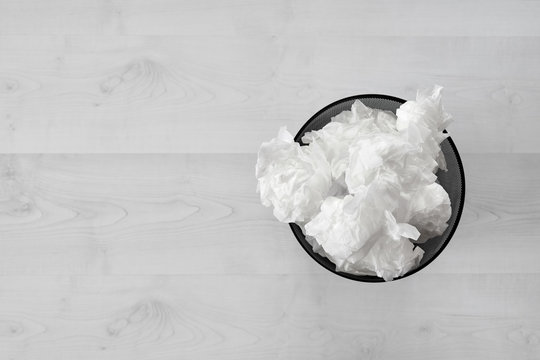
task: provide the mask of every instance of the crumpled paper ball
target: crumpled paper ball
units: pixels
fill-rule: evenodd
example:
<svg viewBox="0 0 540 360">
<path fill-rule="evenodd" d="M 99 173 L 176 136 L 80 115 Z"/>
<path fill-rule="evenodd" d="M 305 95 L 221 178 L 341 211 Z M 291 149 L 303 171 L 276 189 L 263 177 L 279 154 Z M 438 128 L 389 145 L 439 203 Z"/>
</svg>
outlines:
<svg viewBox="0 0 540 360">
<path fill-rule="evenodd" d="M 433 183 L 426 186 L 419 188 L 415 194 L 411 198 L 409 205 L 409 218 L 408 222 L 415 227 L 422 229 L 422 233 L 418 239 L 417 243 L 422 243 L 435 236 L 441 235 L 447 229 L 447 222 L 451 216 L 451 204 L 448 193 L 437 183 Z"/>
<path fill-rule="evenodd" d="M 440 143 L 449 135 L 442 132 L 452 122 L 452 117 L 443 109 L 441 101 L 442 86 L 436 86 L 430 91 L 422 90 L 418 91 L 416 101 L 408 101 L 400 106 L 396 112 L 397 117 L 396 126 L 397 130 L 404 133 L 410 143 L 418 146 L 422 149 L 421 153 L 423 156 L 424 160 L 435 159 L 437 163 L 437 167 L 446 170 L 446 164 L 444 160 L 444 156 L 440 148 Z"/>
<path fill-rule="evenodd" d="M 380 194 L 387 194 L 386 190 L 392 190 L 390 183 L 381 183 L 366 189 L 363 193 L 348 195 L 343 198 L 328 197 L 321 206 L 321 212 L 312 220 L 304 225 L 305 234 L 315 240 L 322 250 L 317 252 L 326 256 L 336 264 L 336 270 L 358 275 L 376 275 L 388 280 L 405 273 L 418 263 L 424 252 L 419 248 L 412 251 L 413 245 L 408 239 L 416 240 L 420 235 L 419 231 L 412 225 L 404 223 L 398 223 L 389 209 L 395 208 L 397 201 L 391 196 L 381 197 Z"/>
<path fill-rule="evenodd" d="M 349 159 L 349 165 L 345 177 L 346 184 L 350 193 L 357 193 L 373 182 L 384 178 L 388 176 L 395 177 L 396 186 L 401 186 L 402 180 L 407 174 L 402 173 L 405 169 L 410 172 L 417 170 L 417 166 L 413 168 L 406 163 L 407 157 L 416 149 L 402 137 L 396 133 L 392 133 L 376 132 L 367 137 L 358 140 L 350 146 Z"/>
<path fill-rule="evenodd" d="M 262 204 L 266 206 L 273 206 L 274 215 L 280 222 L 301 222 L 310 220 L 313 216 L 319 212 L 320 205 L 326 197 L 332 185 L 330 166 L 322 150 L 317 146 L 301 146 L 293 140 L 293 136 L 282 126 L 277 137 L 268 142 L 263 143 L 259 151 L 256 169 L 256 176 L 258 180 L 257 190 L 260 194 Z"/>
<path fill-rule="evenodd" d="M 344 111 L 332 118 L 330 122 L 323 129 L 314 131 L 308 132 L 302 137 L 302 141 L 306 144 L 311 144 L 316 143 L 324 152 L 331 167 L 331 172 L 334 179 L 340 179 L 348 168 L 350 147 L 355 143 L 362 139 L 369 139 L 373 133 L 384 131 L 397 131 L 395 126 L 396 122 L 396 116 L 391 112 L 373 109 L 366 107 L 361 101 L 357 100 L 353 103 L 350 111 Z"/>
<path fill-rule="evenodd" d="M 441 87 L 437 86 L 430 91 L 419 92 L 415 101 L 406 101 L 395 114 L 369 108 L 359 101 L 353 103 L 350 111 L 344 111 L 332 118 L 330 123 L 319 130 L 306 133 L 301 140 L 309 146 L 299 146 L 285 129 L 280 130 L 278 137 L 261 146 L 256 172 L 262 204 L 274 207 L 274 215 L 282 222 L 296 222 L 301 228 L 315 252 L 327 257 L 336 264 L 336 270 L 358 275 L 376 275 L 388 281 L 404 274 L 418 265 L 423 255 L 423 250 L 415 245 L 443 233 L 451 214 L 451 205 L 447 192 L 437 183 L 436 170 L 447 168 L 439 145 L 448 135 L 442 132 L 452 119 L 441 106 Z"/>
</svg>

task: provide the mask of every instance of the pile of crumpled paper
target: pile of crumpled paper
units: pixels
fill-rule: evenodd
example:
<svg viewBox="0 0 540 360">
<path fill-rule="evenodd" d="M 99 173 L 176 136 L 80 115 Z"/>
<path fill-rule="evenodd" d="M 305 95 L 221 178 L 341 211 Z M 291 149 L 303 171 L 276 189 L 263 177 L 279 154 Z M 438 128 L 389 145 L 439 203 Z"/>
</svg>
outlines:
<svg viewBox="0 0 540 360">
<path fill-rule="evenodd" d="M 344 111 L 331 119 L 322 129 L 306 133 L 301 140 L 308 146 L 300 146 L 285 128 L 280 129 L 277 137 L 261 145 L 256 166 L 257 188 L 263 205 L 272 206 L 275 217 L 283 223 L 293 222 L 299 225 L 316 252 L 330 259 L 336 266 L 337 271 L 360 275 L 376 275 L 388 281 L 400 276 L 417 266 L 423 255 L 423 249 L 414 246 L 444 232 L 451 214 L 451 206 L 448 194 L 437 182 L 436 171 L 447 167 L 439 144 L 448 136 L 443 131 L 452 119 L 441 105 L 441 87 L 437 86 L 430 91 L 418 92 L 416 101 L 406 101 L 395 113 L 368 108 L 357 99 L 349 111 Z"/>
</svg>

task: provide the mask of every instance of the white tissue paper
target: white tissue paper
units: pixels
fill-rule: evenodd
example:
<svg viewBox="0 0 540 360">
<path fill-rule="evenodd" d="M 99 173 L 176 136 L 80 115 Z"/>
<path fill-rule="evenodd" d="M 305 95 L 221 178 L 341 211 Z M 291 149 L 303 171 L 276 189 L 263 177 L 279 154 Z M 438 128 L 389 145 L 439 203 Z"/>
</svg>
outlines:
<svg viewBox="0 0 540 360">
<path fill-rule="evenodd" d="M 334 179 L 338 179 L 345 174 L 349 160 L 349 153 L 351 145 L 363 138 L 369 139 L 374 132 L 387 131 L 396 131 L 396 116 L 390 112 L 372 109 L 367 107 L 361 102 L 357 100 L 353 104 L 350 111 L 344 111 L 333 118 L 323 129 L 306 133 L 301 140 L 306 144 L 317 143 L 325 153 L 331 167 L 331 172 Z"/>
<path fill-rule="evenodd" d="M 431 238 L 443 233 L 447 226 L 447 222 L 451 215 L 451 203 L 447 192 L 437 183 L 433 183 L 426 186 L 419 188 L 415 194 L 411 198 L 409 210 L 409 218 L 408 222 L 415 227 L 422 229 L 422 233 L 418 239 L 417 243 L 422 243 Z"/>
<path fill-rule="evenodd" d="M 256 169 L 256 176 L 258 180 L 258 189 L 263 205 L 274 207 L 274 215 L 280 222 L 301 222 L 308 221 L 319 212 L 320 205 L 327 195 L 332 185 L 332 182 L 329 165 L 323 152 L 318 146 L 301 146 L 295 142 L 292 136 L 283 126 L 279 131 L 278 136 L 269 142 L 263 143 L 259 151 Z"/>
<path fill-rule="evenodd" d="M 451 214 L 451 204 L 447 193 L 436 181 L 436 172 L 439 168 L 447 170 L 440 144 L 448 135 L 442 132 L 452 119 L 441 106 L 441 87 L 437 86 L 429 92 L 418 92 L 416 101 L 407 101 L 396 111 L 397 116 L 389 112 L 368 108 L 358 100 L 353 103 L 351 110 L 340 113 L 322 129 L 306 133 L 302 139 L 309 146 L 299 146 L 284 128 L 280 129 L 278 137 L 261 145 L 256 170 L 261 201 L 266 206 L 273 206 L 276 218 L 281 222 L 297 222 L 316 252 L 327 257 L 337 265 L 335 270 L 360 275 L 376 275 L 387 281 L 404 274 L 418 265 L 423 255 L 423 250 L 414 246 L 443 233 Z"/>
</svg>

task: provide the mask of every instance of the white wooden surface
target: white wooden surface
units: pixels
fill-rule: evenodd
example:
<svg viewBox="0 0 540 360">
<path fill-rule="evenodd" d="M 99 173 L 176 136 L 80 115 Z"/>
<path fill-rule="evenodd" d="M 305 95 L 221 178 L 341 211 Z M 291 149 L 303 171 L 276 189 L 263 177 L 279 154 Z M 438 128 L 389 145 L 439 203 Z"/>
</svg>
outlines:
<svg viewBox="0 0 540 360">
<path fill-rule="evenodd" d="M 540 359 L 540 146 L 538 141 L 540 100 L 540 1 L 519 0 L 489 1 L 228 1 L 0 0 L 0 337 L 0 360 L 95 359 L 533 359 Z M 461 152 L 466 171 L 467 199 L 461 223 L 449 246 L 433 264 L 410 278 L 387 284 L 361 284 L 337 277 L 314 263 L 298 245 L 287 227 L 273 219 L 270 210 L 261 206 L 255 193 L 254 164 L 259 143 L 273 136 L 282 123 L 294 131 L 319 108 L 341 97 L 362 93 L 384 93 L 411 99 L 417 88 L 437 83 L 445 86 L 445 104 L 456 120 L 448 129 Z"/>
</svg>

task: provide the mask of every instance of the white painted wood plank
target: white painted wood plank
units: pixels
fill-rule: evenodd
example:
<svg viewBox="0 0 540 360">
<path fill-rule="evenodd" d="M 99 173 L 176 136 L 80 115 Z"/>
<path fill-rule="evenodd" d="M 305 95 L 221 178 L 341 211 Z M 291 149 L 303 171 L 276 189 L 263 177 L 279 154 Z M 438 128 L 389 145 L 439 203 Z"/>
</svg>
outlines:
<svg viewBox="0 0 540 360">
<path fill-rule="evenodd" d="M 444 103 L 456 120 L 448 129 L 463 152 L 539 152 L 540 146 L 535 136 L 540 130 L 538 115 L 540 109 L 540 41 L 536 38 L 489 37 L 345 37 L 305 36 L 224 38 L 121 36 L 1 36 L 0 42 L 0 152 L 19 153 L 111 153 L 173 153 L 255 152 L 262 141 L 274 136 L 279 126 L 286 125 L 294 132 L 320 108 L 342 97 L 364 93 L 385 93 L 409 99 L 414 98 L 417 88 L 437 83 L 446 87 Z"/>
<path fill-rule="evenodd" d="M 540 232 L 540 156 L 531 154 L 493 154 L 488 156 L 477 154 L 463 154 L 462 158 L 464 163 L 466 180 L 466 194 L 465 207 L 460 224 L 451 242 L 438 259 L 430 265 L 429 271 L 438 272 L 447 270 L 463 273 L 481 273 L 485 272 L 506 273 L 538 272 L 540 268 L 535 258 L 540 250 L 539 236 Z"/>
<path fill-rule="evenodd" d="M 288 226 L 274 219 L 271 210 L 260 205 L 255 189 L 254 168 L 256 157 L 250 154 L 146 155 L 3 155 L 0 162 L 0 275 L 37 274 L 253 274 L 322 273 L 326 271 L 312 261 L 297 243 Z M 451 242 L 438 259 L 423 271 L 431 273 L 540 273 L 538 233 L 540 229 L 540 155 L 510 154 L 464 154 L 467 184 L 466 205 L 460 225 Z"/>
<path fill-rule="evenodd" d="M 439 1 L 263 1 L 105 0 L 0 0 L 0 153 L 15 153 L 0 156 L 0 360 L 97 359 L 131 360 L 228 359 L 540 359 L 540 273 L 538 235 L 540 228 L 540 155 L 497 153 L 539 152 L 540 54 L 540 1 L 517 0 Z M 255 150 L 284 123 L 294 132 L 314 112 L 336 99 L 353 94 L 379 92 L 411 99 L 417 87 L 437 83 L 446 86 L 445 104 L 457 121 L 448 129 L 463 154 L 467 180 L 466 207 L 460 227 L 440 258 L 413 277 L 391 283 L 365 284 L 342 279 L 317 266 L 301 249 L 285 224 L 279 224 L 257 199 L 254 176 Z M 17 153 L 67 153 L 76 155 L 25 155 Z"/>
<path fill-rule="evenodd" d="M 329 273 L 317 275 L 278 276 L 274 275 L 142 276 L 132 277 L 108 276 L 76 277 L 72 276 L 0 277 L 0 357 L 7 359 L 43 360 L 68 358 L 87 359 L 153 359 L 160 360 L 184 358 L 209 359 L 416 359 L 537 359 L 540 355 L 540 318 L 538 311 L 540 280 L 536 274 L 472 275 L 434 275 L 424 274 L 387 284 L 363 284 L 336 277 Z"/>
<path fill-rule="evenodd" d="M 224 36 L 298 34 L 313 36 L 327 35 L 346 37 L 353 35 L 386 36 L 540 36 L 540 26 L 537 21 L 540 5 L 537 1 L 519 0 L 477 0 L 468 2 L 415 0 L 405 2 L 396 0 L 362 1 L 341 0 L 337 1 L 241 1 L 201 1 L 155 0 L 151 1 L 133 0 L 98 1 L 78 0 L 50 0 L 46 2 L 34 0 L 1 0 L 0 34 L 98 34 Z"/>
</svg>

